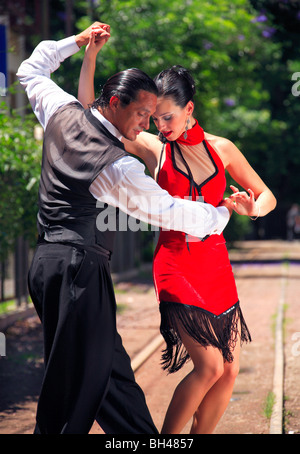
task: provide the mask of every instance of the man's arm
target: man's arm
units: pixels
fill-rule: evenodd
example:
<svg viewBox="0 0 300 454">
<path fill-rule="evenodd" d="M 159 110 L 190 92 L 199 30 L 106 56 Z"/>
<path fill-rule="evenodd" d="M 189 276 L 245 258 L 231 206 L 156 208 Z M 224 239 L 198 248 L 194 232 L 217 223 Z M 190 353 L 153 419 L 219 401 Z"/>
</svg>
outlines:
<svg viewBox="0 0 300 454">
<path fill-rule="evenodd" d="M 18 70 L 17 75 L 21 84 L 25 89 L 34 113 L 45 130 L 50 117 L 54 114 L 56 110 L 64 105 L 77 100 L 75 97 L 67 93 L 55 84 L 50 78 L 51 74 L 56 70 L 64 60 L 79 51 L 80 47 L 88 43 L 90 32 L 94 26 L 98 30 L 100 39 L 105 43 L 109 36 L 109 32 L 102 26 L 109 27 L 107 24 L 101 24 L 97 22 L 80 34 L 57 41 L 42 41 L 35 49 L 30 57 L 21 64 Z"/>
<path fill-rule="evenodd" d="M 57 109 L 70 102 L 76 101 L 75 97 L 67 93 L 54 83 L 50 78 L 51 73 L 55 71 L 66 58 L 76 53 L 79 49 L 73 36 L 59 41 L 43 41 L 37 46 L 30 57 L 21 64 L 18 70 L 17 75 L 21 84 L 25 89 L 27 95 L 33 110 L 42 126 L 45 130 L 50 117 L 54 114 Z"/>
<path fill-rule="evenodd" d="M 161 188 L 153 179 L 145 174 L 143 164 L 133 157 L 125 157 L 118 160 L 106 168 L 94 181 L 90 187 L 90 192 L 100 201 L 119 208 L 124 212 L 144 222 L 169 230 L 182 231 L 196 237 L 201 238 L 213 234 L 221 234 L 229 220 L 231 211 L 230 207 L 222 206 L 216 208 L 209 204 L 172 197 L 169 193 Z"/>
</svg>

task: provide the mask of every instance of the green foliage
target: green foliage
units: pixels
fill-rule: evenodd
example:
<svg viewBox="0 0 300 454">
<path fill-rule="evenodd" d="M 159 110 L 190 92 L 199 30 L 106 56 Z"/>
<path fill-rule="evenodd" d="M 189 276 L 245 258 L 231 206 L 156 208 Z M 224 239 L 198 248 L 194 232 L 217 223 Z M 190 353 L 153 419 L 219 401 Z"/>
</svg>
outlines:
<svg viewBox="0 0 300 454">
<path fill-rule="evenodd" d="M 163 69 L 175 64 L 180 64 L 190 69 L 196 81 L 197 91 L 195 99 L 196 116 L 207 132 L 229 138 L 236 144 L 279 199 L 279 204 L 288 205 L 300 197 L 299 179 L 290 177 L 300 172 L 300 159 L 298 149 L 300 134 L 299 120 L 300 108 L 299 97 L 292 96 L 292 74 L 300 69 L 300 0 L 294 0 L 226 0 L 210 1 L 188 0 L 184 1 L 172 0 L 146 0 L 103 0 L 95 4 L 94 8 L 87 7 L 87 1 L 75 2 L 76 28 L 81 30 L 90 24 L 92 19 L 105 21 L 111 25 L 111 39 L 99 54 L 96 72 L 96 95 L 100 93 L 101 86 L 108 77 L 118 71 L 130 67 L 139 67 L 153 77 Z M 59 81 L 71 88 L 76 96 L 77 80 L 73 75 L 79 73 L 83 53 L 72 56 L 72 70 L 67 67 Z"/>
<path fill-rule="evenodd" d="M 37 197 L 41 158 L 41 143 L 35 140 L 33 132 L 36 122 L 32 115 L 20 116 L 14 112 L 10 112 L 6 104 L 3 101 L 0 105 L 0 141 L 1 145 L 0 162 L 0 191 L 1 195 L 0 200 L 0 260 L 5 259 L 9 250 L 13 247 L 15 240 L 18 236 L 23 236 L 30 241 L 34 240 L 36 236 L 36 227 Z"/>
<path fill-rule="evenodd" d="M 273 409 L 276 399 L 275 395 L 271 390 L 267 395 L 265 401 L 263 405 L 263 412 L 264 416 L 268 419 L 271 419 L 273 411 Z"/>
<path fill-rule="evenodd" d="M 152 76 L 169 66 L 180 64 L 191 70 L 196 82 L 197 91 L 195 99 L 196 116 L 206 131 L 229 138 L 238 146 L 255 169 L 279 199 L 278 204 L 289 205 L 300 191 L 298 180 L 290 177 L 293 168 L 300 170 L 298 147 L 299 139 L 299 125 L 294 122 L 299 116 L 299 100 L 291 95 L 291 70 L 296 68 L 295 56 L 288 45 L 290 59 L 283 58 L 290 35 L 279 30 L 272 14 L 264 15 L 261 11 L 267 2 L 261 1 L 258 6 L 247 0 L 191 1 L 163 0 L 159 2 L 138 0 L 121 2 L 113 1 L 103 2 L 95 9 L 96 15 L 111 25 L 112 39 L 99 55 L 96 76 L 98 92 L 105 79 L 115 72 L 128 67 L 140 67 Z M 227 230 L 227 236 L 241 239 L 249 228 L 249 220 L 233 217 Z M 78 23 L 81 28 L 89 23 L 88 17 L 82 17 Z"/>
</svg>

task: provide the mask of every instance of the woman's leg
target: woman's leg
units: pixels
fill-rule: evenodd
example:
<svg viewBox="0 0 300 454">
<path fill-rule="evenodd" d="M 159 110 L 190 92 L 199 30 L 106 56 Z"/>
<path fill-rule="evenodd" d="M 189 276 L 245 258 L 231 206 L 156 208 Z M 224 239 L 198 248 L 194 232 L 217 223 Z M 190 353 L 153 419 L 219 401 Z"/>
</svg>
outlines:
<svg viewBox="0 0 300 454">
<path fill-rule="evenodd" d="M 183 342 L 190 355 L 194 368 L 179 384 L 176 388 L 169 406 L 161 432 L 165 434 L 179 434 L 185 425 L 195 413 L 206 394 L 211 388 L 220 378 L 224 371 L 224 363 L 222 355 L 216 348 L 210 347 L 205 348 L 201 346 L 189 336 L 185 333 L 181 333 Z"/>
<path fill-rule="evenodd" d="M 182 341 L 190 355 L 194 368 L 179 384 L 175 390 L 174 394 L 168 409 L 162 429 L 162 433 L 175 433 L 179 434 L 189 420 L 193 415 L 193 421 L 191 432 L 195 434 L 212 433 L 227 406 L 231 396 L 233 387 L 239 368 L 239 360 L 240 342 L 237 341 L 233 355 L 235 360 L 231 363 L 225 362 L 222 355 L 219 350 L 213 347 L 203 347 L 182 330 L 180 334 Z"/>
<path fill-rule="evenodd" d="M 203 399 L 195 413 L 191 429 L 191 433 L 196 434 L 211 434 L 225 411 L 230 400 L 234 384 L 239 371 L 239 362 L 240 342 L 237 342 L 233 353 L 234 359 L 232 363 L 224 362 L 224 372 L 217 382 L 212 386 Z"/>
</svg>

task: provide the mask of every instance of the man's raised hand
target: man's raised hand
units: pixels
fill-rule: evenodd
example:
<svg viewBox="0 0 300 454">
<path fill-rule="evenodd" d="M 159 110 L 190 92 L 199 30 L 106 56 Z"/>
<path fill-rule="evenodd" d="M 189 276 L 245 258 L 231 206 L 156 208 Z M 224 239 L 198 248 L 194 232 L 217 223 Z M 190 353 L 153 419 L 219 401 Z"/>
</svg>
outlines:
<svg viewBox="0 0 300 454">
<path fill-rule="evenodd" d="M 90 42 L 90 37 L 93 36 L 93 41 L 94 39 L 95 44 L 100 45 L 101 47 L 106 43 L 110 36 L 110 26 L 107 24 L 99 22 L 94 22 L 93 24 L 82 32 L 76 35 L 75 38 L 76 42 L 79 47 L 86 45 Z"/>
</svg>

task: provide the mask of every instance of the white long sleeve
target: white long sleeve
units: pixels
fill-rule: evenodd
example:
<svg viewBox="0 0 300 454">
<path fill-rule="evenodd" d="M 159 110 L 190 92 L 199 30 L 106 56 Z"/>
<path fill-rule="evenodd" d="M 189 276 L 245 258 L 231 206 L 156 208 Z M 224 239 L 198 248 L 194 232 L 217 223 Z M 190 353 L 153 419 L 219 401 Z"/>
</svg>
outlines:
<svg viewBox="0 0 300 454">
<path fill-rule="evenodd" d="M 145 167 L 135 158 L 129 156 L 118 159 L 96 178 L 90 187 L 90 192 L 100 201 L 115 207 L 119 207 L 123 212 L 151 225 L 158 226 L 168 230 L 176 230 L 185 232 L 196 237 L 201 238 L 211 234 L 220 234 L 228 223 L 229 217 L 229 212 L 226 207 L 218 207 L 216 208 L 209 204 L 176 198 L 172 197 L 169 193 L 161 188 L 153 179 L 145 174 Z M 97 228 L 102 228 L 99 224 Z"/>
<path fill-rule="evenodd" d="M 167 229 L 183 231 L 191 235 L 201 238 L 211 234 L 220 234 L 227 224 L 230 216 L 226 207 L 220 207 L 216 208 L 209 204 L 174 198 L 164 190 L 150 177 L 145 174 L 145 167 L 135 158 L 128 156 L 118 160 L 106 168 L 94 181 L 90 187 L 90 191 L 96 199 L 119 208 L 124 212 L 147 223 Z M 17 73 L 20 83 L 25 89 L 34 112 L 42 126 L 45 130 L 49 120 L 56 110 L 69 103 L 78 100 L 73 96 L 67 93 L 55 84 L 50 78 L 51 73 L 55 71 L 66 58 L 76 53 L 79 49 L 74 36 L 58 41 L 43 41 L 36 48 L 30 57 L 21 64 Z M 93 114 L 114 134 L 114 127 L 110 128 L 107 124 L 107 120 L 102 118 L 99 113 L 92 110 Z M 117 130 L 115 132 L 116 137 L 120 138 Z"/>
<path fill-rule="evenodd" d="M 64 60 L 79 51 L 74 36 L 58 41 L 42 41 L 35 49 L 32 54 L 27 60 L 23 61 L 18 70 L 17 75 L 22 86 L 24 87 L 33 110 L 39 122 L 45 130 L 50 117 L 54 114 L 56 110 L 64 105 L 74 101 L 78 101 L 75 97 L 67 93 L 51 80 L 50 75 L 56 70 Z"/>
</svg>

